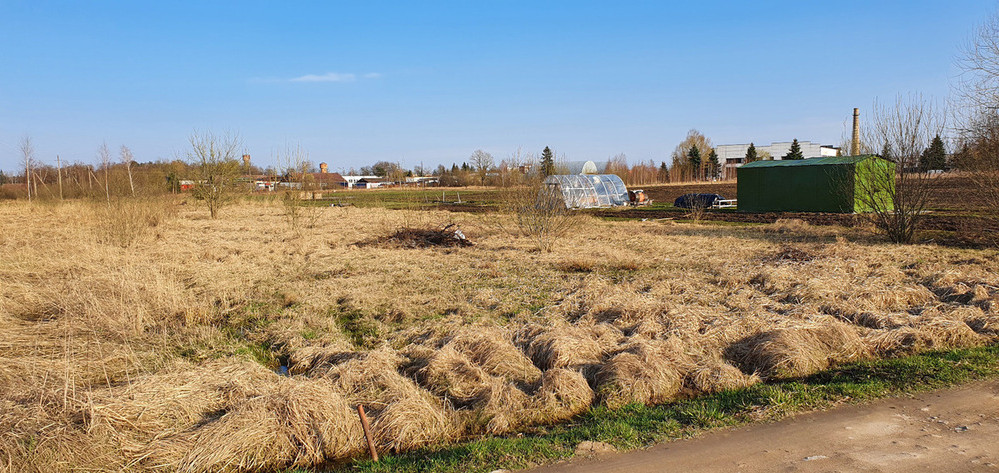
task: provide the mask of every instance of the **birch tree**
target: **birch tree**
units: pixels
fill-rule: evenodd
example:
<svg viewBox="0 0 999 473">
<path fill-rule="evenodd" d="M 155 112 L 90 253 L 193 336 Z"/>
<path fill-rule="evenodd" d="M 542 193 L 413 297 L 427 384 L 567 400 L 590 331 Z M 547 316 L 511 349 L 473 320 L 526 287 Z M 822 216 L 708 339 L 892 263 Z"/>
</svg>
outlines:
<svg viewBox="0 0 999 473">
<path fill-rule="evenodd" d="M 34 164 L 34 147 L 30 136 L 23 136 L 19 145 L 25 169 L 25 183 L 27 195 L 29 203 L 32 201 L 31 178 L 32 169 Z"/>
</svg>

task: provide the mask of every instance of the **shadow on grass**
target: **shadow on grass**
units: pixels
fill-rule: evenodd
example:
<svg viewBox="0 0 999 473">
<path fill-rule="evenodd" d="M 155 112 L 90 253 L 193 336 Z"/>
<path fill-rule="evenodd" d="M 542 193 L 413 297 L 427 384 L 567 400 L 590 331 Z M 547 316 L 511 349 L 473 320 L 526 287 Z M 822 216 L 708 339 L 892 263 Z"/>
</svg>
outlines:
<svg viewBox="0 0 999 473">
<path fill-rule="evenodd" d="M 692 436 L 710 429 L 752 422 L 778 419 L 788 414 L 848 402 L 855 402 L 949 386 L 968 381 L 999 377 L 999 344 L 977 348 L 930 352 L 911 356 L 850 364 L 802 378 L 781 380 L 657 406 L 629 405 L 614 411 L 600 406 L 566 423 L 540 427 L 515 436 L 491 437 L 400 454 L 385 455 L 379 463 L 359 459 L 331 471 L 348 472 L 486 472 L 496 469 L 518 469 L 551 462 L 572 456 L 576 444 L 585 440 L 607 442 L 621 449 L 633 449 L 664 441 Z"/>
</svg>

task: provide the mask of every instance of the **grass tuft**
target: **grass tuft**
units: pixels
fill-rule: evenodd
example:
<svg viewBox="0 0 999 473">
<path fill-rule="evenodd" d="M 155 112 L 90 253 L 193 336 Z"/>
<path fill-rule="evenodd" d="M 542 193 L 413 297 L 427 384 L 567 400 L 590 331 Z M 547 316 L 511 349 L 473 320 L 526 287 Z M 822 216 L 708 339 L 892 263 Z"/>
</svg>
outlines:
<svg viewBox="0 0 999 473">
<path fill-rule="evenodd" d="M 968 381 L 999 377 L 999 343 L 982 347 L 931 352 L 899 358 L 852 363 L 801 378 L 784 379 L 657 406 L 630 404 L 617 409 L 598 406 L 563 424 L 537 428 L 532 434 L 519 437 L 489 437 L 435 449 L 425 449 L 398 455 L 385 455 L 379 463 L 359 459 L 334 471 L 347 472 L 486 472 L 501 468 L 512 469 L 529 467 L 571 457 L 576 444 L 583 441 L 603 441 L 622 449 L 634 449 L 665 441 L 693 436 L 706 430 L 764 420 L 774 420 L 794 412 L 827 407 L 846 402 L 860 402 L 903 393 L 912 393 L 951 386 Z"/>
</svg>

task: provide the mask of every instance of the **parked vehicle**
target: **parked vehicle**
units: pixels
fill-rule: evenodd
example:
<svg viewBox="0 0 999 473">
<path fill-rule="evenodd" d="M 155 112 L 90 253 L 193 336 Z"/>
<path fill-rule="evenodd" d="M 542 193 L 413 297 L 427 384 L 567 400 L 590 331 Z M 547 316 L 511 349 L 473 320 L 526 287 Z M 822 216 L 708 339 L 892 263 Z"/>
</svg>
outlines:
<svg viewBox="0 0 999 473">
<path fill-rule="evenodd" d="M 719 201 L 724 200 L 724 197 L 718 194 L 699 193 L 693 193 L 689 194 L 685 194 L 674 200 L 674 207 L 690 209 L 691 208 L 710 208 Z"/>
</svg>

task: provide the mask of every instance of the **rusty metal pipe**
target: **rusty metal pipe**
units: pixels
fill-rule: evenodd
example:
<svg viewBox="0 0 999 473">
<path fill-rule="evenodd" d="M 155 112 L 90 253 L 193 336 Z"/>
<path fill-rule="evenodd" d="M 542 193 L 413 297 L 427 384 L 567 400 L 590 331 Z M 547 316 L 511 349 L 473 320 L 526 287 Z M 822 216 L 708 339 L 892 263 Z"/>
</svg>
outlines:
<svg viewBox="0 0 999 473">
<path fill-rule="evenodd" d="M 357 408 L 363 430 L 372 460 L 375 462 L 379 461 L 378 455 L 374 444 L 368 420 L 362 405 L 358 405 Z"/>
</svg>

